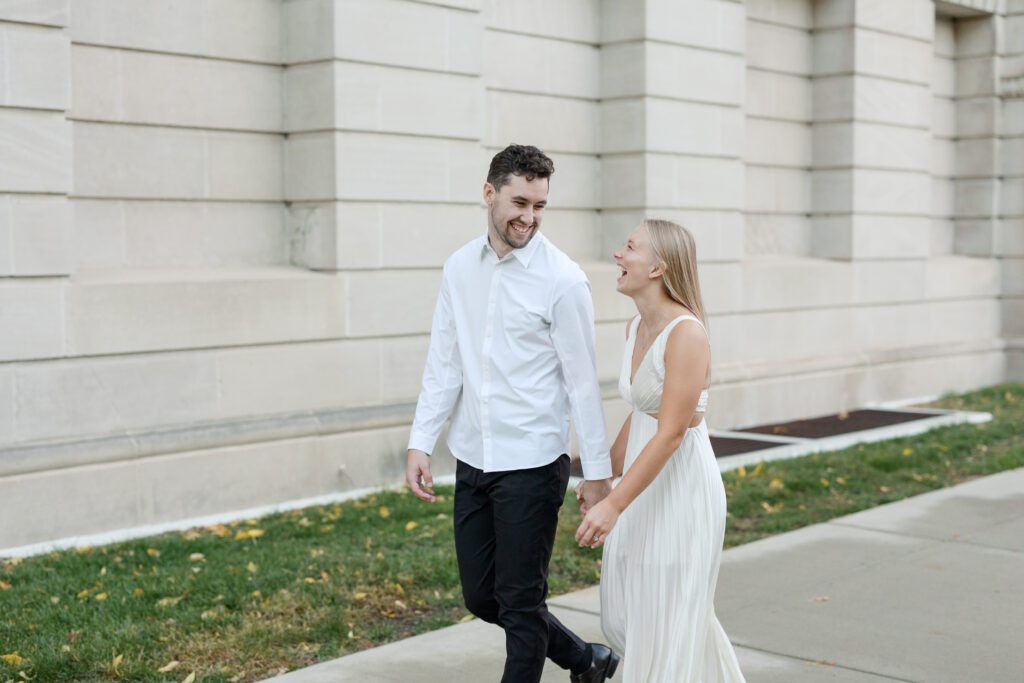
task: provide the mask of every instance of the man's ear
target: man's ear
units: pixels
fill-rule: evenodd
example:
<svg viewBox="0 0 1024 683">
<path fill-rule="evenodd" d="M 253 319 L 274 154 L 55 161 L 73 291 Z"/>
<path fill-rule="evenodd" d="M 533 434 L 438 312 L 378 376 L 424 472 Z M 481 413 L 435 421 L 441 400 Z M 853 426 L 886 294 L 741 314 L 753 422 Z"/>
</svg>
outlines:
<svg viewBox="0 0 1024 683">
<path fill-rule="evenodd" d="M 483 189 L 483 198 L 486 204 L 490 207 L 493 203 L 495 197 L 498 192 L 490 182 L 485 182 Z"/>
</svg>

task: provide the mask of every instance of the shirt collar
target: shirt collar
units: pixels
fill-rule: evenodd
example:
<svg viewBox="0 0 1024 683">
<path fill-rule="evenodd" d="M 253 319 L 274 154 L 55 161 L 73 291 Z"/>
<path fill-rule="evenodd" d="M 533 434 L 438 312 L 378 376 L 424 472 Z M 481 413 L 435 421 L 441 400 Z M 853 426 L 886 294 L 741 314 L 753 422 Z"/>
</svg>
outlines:
<svg viewBox="0 0 1024 683">
<path fill-rule="evenodd" d="M 531 261 L 539 248 L 541 243 L 545 238 L 538 230 L 528 244 L 521 248 L 512 250 L 511 254 L 520 262 L 523 267 L 528 269 Z M 488 233 L 485 233 L 482 238 L 481 253 L 482 257 L 490 255 L 497 261 L 497 254 L 489 244 Z"/>
</svg>

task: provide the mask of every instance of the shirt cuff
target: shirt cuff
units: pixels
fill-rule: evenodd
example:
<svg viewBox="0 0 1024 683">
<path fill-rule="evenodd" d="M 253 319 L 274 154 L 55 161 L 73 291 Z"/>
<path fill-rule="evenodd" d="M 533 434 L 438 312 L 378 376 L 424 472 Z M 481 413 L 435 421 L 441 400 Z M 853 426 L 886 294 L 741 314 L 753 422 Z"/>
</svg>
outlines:
<svg viewBox="0 0 1024 683">
<path fill-rule="evenodd" d="M 594 461 L 581 460 L 581 464 L 585 480 L 604 480 L 612 477 L 612 469 L 609 455 Z"/>
<path fill-rule="evenodd" d="M 430 455 L 436 444 L 437 438 L 431 439 L 422 434 L 412 433 L 408 443 L 408 449 L 414 449 L 422 451 L 427 454 Z"/>
</svg>

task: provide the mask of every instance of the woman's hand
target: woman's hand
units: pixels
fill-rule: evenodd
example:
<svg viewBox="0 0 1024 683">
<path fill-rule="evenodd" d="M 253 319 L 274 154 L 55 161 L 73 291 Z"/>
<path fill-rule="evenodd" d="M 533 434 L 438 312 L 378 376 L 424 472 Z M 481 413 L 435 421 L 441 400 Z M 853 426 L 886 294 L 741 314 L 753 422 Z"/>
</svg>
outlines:
<svg viewBox="0 0 1024 683">
<path fill-rule="evenodd" d="M 581 547 L 598 547 L 604 543 L 619 518 L 620 513 L 610 501 L 606 498 L 592 507 L 588 510 L 575 535 L 577 541 Z"/>
</svg>

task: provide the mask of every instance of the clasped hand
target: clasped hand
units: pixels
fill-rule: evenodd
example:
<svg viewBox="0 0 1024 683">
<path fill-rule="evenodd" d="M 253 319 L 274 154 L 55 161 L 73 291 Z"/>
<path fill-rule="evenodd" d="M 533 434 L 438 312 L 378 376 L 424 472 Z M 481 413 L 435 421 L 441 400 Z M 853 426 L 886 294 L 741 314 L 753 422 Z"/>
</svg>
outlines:
<svg viewBox="0 0 1024 683">
<path fill-rule="evenodd" d="M 610 479 L 600 481 L 584 481 L 579 484 L 576 489 L 577 500 L 584 517 L 574 536 L 581 547 L 590 547 L 595 548 L 601 546 L 606 540 L 621 513 L 607 497 L 611 490 Z"/>
</svg>

